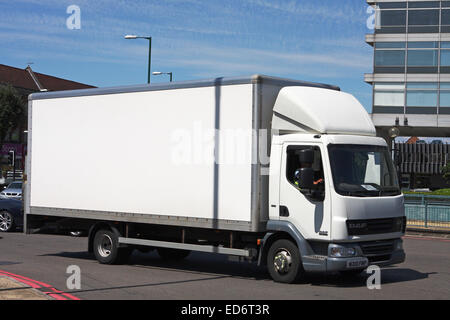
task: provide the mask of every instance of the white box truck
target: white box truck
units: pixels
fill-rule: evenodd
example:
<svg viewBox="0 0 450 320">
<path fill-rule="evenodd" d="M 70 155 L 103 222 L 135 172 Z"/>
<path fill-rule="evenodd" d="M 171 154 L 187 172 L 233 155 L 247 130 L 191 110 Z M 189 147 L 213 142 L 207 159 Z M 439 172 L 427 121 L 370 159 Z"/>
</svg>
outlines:
<svg viewBox="0 0 450 320">
<path fill-rule="evenodd" d="M 86 231 L 89 238 L 89 251 L 94 253 L 100 263 L 111 264 L 125 261 L 133 249 L 147 250 L 156 249 L 163 259 L 183 259 L 193 250 L 229 255 L 266 265 L 274 281 L 289 283 L 296 281 L 306 272 L 327 272 L 360 273 L 369 265 L 383 266 L 403 262 L 405 257 L 401 238 L 405 231 L 404 200 L 399 188 L 397 175 L 385 141 L 378 137 L 369 115 L 355 98 L 334 86 L 256 75 L 249 77 L 216 79 L 200 81 L 31 94 L 29 99 L 28 153 L 26 170 L 25 207 L 26 233 L 44 232 L 49 225 L 71 230 Z"/>
</svg>

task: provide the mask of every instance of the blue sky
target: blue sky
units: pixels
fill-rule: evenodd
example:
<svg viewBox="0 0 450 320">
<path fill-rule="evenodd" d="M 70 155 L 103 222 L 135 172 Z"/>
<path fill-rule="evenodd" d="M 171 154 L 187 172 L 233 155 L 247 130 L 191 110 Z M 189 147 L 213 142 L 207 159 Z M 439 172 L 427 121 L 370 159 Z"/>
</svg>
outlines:
<svg viewBox="0 0 450 320">
<path fill-rule="evenodd" d="M 373 49 L 364 42 L 365 34 L 372 32 L 366 26 L 369 16 L 365 0 L 297 0 L 293 1 L 273 0 L 104 0 L 0 0 L 0 63 L 25 68 L 28 62 L 33 62 L 32 68 L 36 71 L 101 87 L 145 83 L 147 79 L 148 41 L 122 39 L 127 34 L 149 35 L 153 37 L 152 71 L 173 71 L 175 81 L 209 78 L 221 76 L 239 76 L 257 73 L 339 85 L 342 89 L 355 95 L 369 112 L 371 108 L 371 86 L 363 82 L 363 74 L 372 72 Z M 66 21 L 69 16 L 66 12 L 68 5 L 78 5 L 81 10 L 81 30 L 69 30 L 66 26 Z M 164 76 L 152 76 L 152 82 L 166 82 L 169 78 Z"/>
</svg>

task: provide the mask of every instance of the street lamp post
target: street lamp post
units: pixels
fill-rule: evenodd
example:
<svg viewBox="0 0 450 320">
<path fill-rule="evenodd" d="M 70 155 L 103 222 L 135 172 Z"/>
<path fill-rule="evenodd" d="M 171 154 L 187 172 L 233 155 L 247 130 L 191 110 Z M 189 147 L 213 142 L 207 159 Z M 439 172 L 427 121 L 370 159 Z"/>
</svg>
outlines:
<svg viewBox="0 0 450 320">
<path fill-rule="evenodd" d="M 152 37 L 146 37 L 134 35 L 126 35 L 124 38 L 128 40 L 141 39 L 147 39 L 149 42 L 149 52 L 148 71 L 148 84 L 150 84 L 151 70 L 151 55 L 152 41 Z"/>
<path fill-rule="evenodd" d="M 172 82 L 173 78 L 173 73 L 171 72 L 153 72 L 153 75 L 161 75 L 165 74 L 169 75 L 170 79 L 170 82 Z"/>
</svg>

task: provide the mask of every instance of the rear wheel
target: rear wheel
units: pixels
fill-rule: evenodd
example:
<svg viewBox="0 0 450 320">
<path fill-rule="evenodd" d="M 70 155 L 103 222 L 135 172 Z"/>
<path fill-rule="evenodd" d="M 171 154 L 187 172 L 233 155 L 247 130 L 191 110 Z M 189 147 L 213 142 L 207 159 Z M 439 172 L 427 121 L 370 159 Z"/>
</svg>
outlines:
<svg viewBox="0 0 450 320">
<path fill-rule="evenodd" d="M 133 250 L 129 247 L 119 248 L 118 239 L 117 235 L 113 232 L 109 230 L 100 230 L 95 234 L 94 241 L 94 253 L 96 258 L 100 263 L 105 264 L 117 264 L 124 263 L 129 257 Z"/>
<path fill-rule="evenodd" d="M 170 248 L 157 248 L 157 251 L 160 257 L 165 260 L 174 261 L 182 260 L 188 256 L 189 255 L 191 251 L 187 250 L 174 249 Z"/>
<path fill-rule="evenodd" d="M 295 283 L 303 276 L 304 272 L 298 247 L 291 241 L 287 239 L 280 239 L 273 243 L 269 250 L 267 258 L 267 265 L 269 273 L 274 281 L 284 283 Z"/>
<path fill-rule="evenodd" d="M 0 232 L 9 232 L 14 230 L 15 228 L 15 222 L 13 216 L 7 211 L 3 211 L 1 212 L 0 213 Z"/>
</svg>

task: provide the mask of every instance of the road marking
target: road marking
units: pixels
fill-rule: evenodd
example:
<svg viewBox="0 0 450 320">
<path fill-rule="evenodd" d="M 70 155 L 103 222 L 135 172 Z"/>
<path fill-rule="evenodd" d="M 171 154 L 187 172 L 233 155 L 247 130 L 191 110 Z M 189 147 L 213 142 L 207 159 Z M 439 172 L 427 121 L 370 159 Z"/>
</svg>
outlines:
<svg viewBox="0 0 450 320">
<path fill-rule="evenodd" d="M 29 286 L 40 291 L 57 300 L 80 300 L 80 299 L 68 293 L 58 290 L 50 285 L 39 281 L 35 280 L 19 275 L 15 274 L 2 270 L 0 270 L 0 275 L 4 275 Z"/>
</svg>

